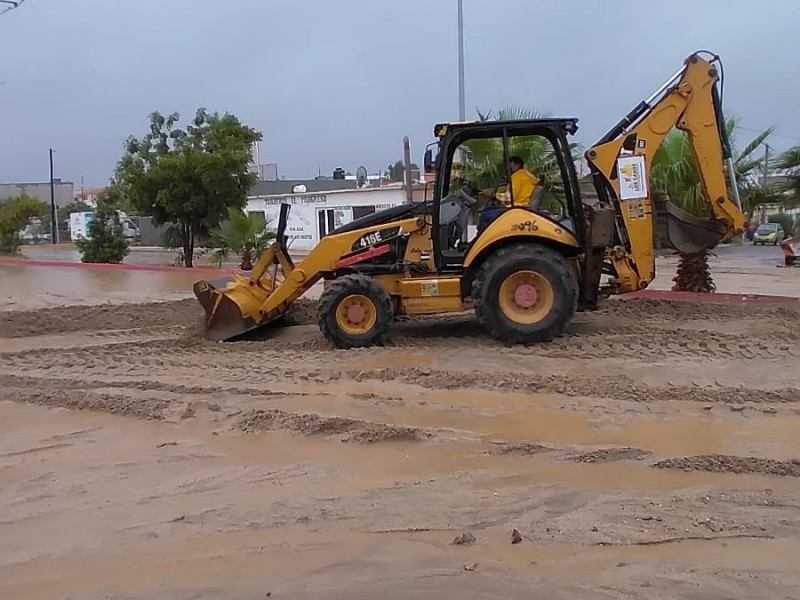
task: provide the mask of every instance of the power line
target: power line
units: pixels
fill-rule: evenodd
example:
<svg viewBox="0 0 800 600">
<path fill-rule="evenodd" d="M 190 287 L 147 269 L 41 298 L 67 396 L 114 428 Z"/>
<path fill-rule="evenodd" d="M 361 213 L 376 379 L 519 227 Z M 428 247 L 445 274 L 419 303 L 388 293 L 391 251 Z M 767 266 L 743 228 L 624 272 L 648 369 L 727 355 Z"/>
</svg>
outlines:
<svg viewBox="0 0 800 600">
<path fill-rule="evenodd" d="M 793 140 L 800 143 L 800 136 L 795 136 L 776 133 L 773 131 L 770 135 L 771 137 L 775 137 Z M 762 133 L 764 130 L 755 129 L 737 125 L 737 128 L 746 131 L 757 133 Z"/>
</svg>

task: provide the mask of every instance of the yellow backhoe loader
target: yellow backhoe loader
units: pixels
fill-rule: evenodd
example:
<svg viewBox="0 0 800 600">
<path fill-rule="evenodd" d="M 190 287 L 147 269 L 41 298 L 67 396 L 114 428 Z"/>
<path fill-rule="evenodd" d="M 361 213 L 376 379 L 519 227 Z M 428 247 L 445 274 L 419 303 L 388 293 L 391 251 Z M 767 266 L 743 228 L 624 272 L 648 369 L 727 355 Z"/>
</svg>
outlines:
<svg viewBox="0 0 800 600">
<path fill-rule="evenodd" d="M 586 153 L 595 193 L 582 190 L 568 140 L 577 130 L 577 119 L 567 118 L 438 124 L 433 130 L 437 139 L 425 152 L 425 169 L 436 173 L 431 201 L 411 202 L 356 219 L 326 235 L 298 265 L 288 256 L 286 228 L 289 205 L 281 205 L 276 242 L 263 253 L 251 273 L 196 283 L 193 291 L 206 311 L 206 337 L 212 340 L 230 340 L 280 319 L 294 302 L 320 280 L 326 281 L 318 304 L 318 322 L 323 335 L 339 349 L 382 344 L 395 315 L 428 315 L 472 309 L 491 335 L 510 344 L 548 341 L 563 333 L 577 310 L 593 310 L 601 296 L 645 289 L 655 276 L 654 222 L 663 222 L 663 235 L 673 248 L 686 252 L 711 248 L 741 231 L 745 223 L 735 184 L 729 188 L 725 173 L 726 163 L 732 180 L 731 152 L 722 115 L 720 57 L 701 51 L 688 57 L 679 71 L 631 111 Z M 666 202 L 655 202 L 650 191 L 650 167 L 657 149 L 674 126 L 687 133 L 708 209 L 708 218 L 700 219 Z M 511 167 L 513 152 L 540 144 L 552 174 L 522 207 L 513 197 Z M 477 233 L 468 223 L 487 194 Z M 498 189 L 505 183 L 509 206 L 497 206 Z M 487 173 L 500 174 L 492 192 L 485 194 Z"/>
</svg>

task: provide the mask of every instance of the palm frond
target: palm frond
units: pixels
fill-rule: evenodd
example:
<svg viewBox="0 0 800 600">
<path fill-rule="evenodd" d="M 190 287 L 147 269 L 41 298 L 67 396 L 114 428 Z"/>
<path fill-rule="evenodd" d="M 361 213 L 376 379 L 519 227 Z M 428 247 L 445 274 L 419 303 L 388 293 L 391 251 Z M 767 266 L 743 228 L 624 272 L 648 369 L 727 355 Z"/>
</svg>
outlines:
<svg viewBox="0 0 800 600">
<path fill-rule="evenodd" d="M 742 170 L 739 166 L 740 161 L 747 161 L 752 154 L 765 142 L 774 131 L 774 127 L 769 127 L 754 138 L 750 143 L 746 145 L 744 149 L 737 153 L 735 163 L 737 167 L 737 171 L 742 172 Z M 763 163 L 763 159 L 759 159 L 762 163 Z M 751 164 L 754 161 L 750 160 Z"/>
<path fill-rule="evenodd" d="M 779 169 L 792 171 L 796 169 L 800 168 L 800 146 L 795 146 L 782 153 L 778 158 L 775 166 Z"/>
<path fill-rule="evenodd" d="M 258 256 L 268 247 L 269 243 L 275 239 L 276 233 L 269 228 L 266 222 L 248 215 L 243 211 L 231 208 L 228 214 L 228 220 L 219 228 L 214 230 L 210 233 L 211 245 L 218 249 L 212 254 L 211 261 L 216 266 L 221 266 L 232 252 L 242 258 L 242 264 L 247 263 L 250 259 L 257 260 Z"/>
</svg>

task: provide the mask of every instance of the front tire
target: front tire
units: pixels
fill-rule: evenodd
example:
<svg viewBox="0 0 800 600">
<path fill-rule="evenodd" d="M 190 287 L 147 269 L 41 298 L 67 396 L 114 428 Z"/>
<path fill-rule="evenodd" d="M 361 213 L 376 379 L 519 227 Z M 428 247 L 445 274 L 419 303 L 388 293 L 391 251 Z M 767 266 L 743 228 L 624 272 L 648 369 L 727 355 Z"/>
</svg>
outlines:
<svg viewBox="0 0 800 600">
<path fill-rule="evenodd" d="M 519 243 L 501 249 L 489 256 L 480 268 L 473 284 L 472 297 L 478 319 L 493 337 L 509 344 L 523 344 L 550 341 L 564 332 L 577 309 L 578 299 L 578 284 L 570 266 L 564 257 L 556 251 L 531 243 Z"/>
<path fill-rule="evenodd" d="M 372 278 L 357 274 L 340 277 L 330 284 L 320 298 L 317 309 L 318 324 L 325 338 L 337 348 L 345 349 L 385 344 L 385 336 L 389 326 L 393 319 L 393 310 L 391 298 L 384 288 Z"/>
</svg>

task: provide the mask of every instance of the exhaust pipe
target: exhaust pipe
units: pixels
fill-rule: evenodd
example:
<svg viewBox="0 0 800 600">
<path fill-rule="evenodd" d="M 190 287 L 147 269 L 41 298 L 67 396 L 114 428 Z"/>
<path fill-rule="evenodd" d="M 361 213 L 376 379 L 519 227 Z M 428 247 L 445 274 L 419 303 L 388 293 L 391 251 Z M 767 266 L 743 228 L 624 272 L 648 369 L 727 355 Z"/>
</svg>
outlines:
<svg viewBox="0 0 800 600">
<path fill-rule="evenodd" d="M 407 135 L 403 138 L 404 158 L 405 167 L 404 171 L 405 179 L 406 199 L 408 203 L 412 203 L 413 201 L 412 175 L 411 174 L 411 160 L 410 141 Z"/>
</svg>

